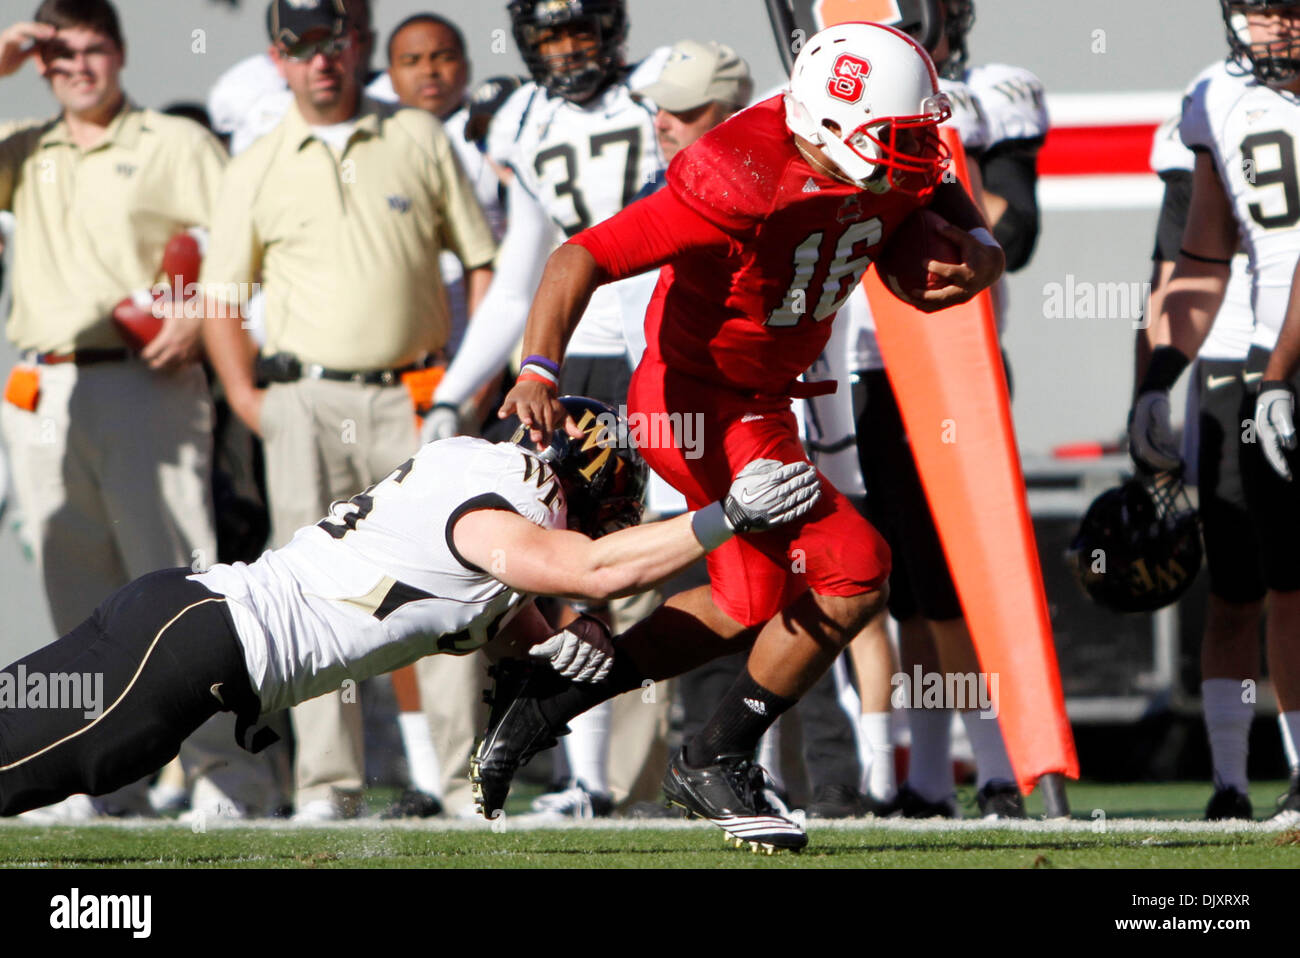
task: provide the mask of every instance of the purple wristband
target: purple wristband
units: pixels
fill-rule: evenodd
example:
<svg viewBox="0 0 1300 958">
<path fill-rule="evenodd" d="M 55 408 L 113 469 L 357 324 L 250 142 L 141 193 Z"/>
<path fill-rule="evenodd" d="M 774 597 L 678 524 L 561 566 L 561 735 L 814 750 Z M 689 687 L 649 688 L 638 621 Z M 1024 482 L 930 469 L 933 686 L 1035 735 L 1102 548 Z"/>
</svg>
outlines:
<svg viewBox="0 0 1300 958">
<path fill-rule="evenodd" d="M 538 355 L 530 355 L 522 361 L 521 366 L 532 364 L 547 370 L 558 377 L 560 370 L 559 364 L 545 357 Z"/>
</svg>

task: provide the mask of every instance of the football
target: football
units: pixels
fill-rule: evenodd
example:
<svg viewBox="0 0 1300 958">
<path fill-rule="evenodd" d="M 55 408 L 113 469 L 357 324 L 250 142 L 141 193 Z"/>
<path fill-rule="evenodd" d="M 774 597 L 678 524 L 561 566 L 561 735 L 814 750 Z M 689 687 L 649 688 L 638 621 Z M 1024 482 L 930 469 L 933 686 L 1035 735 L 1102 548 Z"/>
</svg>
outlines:
<svg viewBox="0 0 1300 958">
<path fill-rule="evenodd" d="M 889 239 L 876 265 L 881 278 L 894 295 L 906 302 L 911 302 L 910 292 L 938 289 L 948 285 L 945 279 L 929 271 L 928 265 L 930 261 L 955 264 L 963 261 L 960 247 L 941 233 L 939 229 L 949 224 L 942 216 L 928 209 L 920 209 L 908 216 Z"/>
</svg>

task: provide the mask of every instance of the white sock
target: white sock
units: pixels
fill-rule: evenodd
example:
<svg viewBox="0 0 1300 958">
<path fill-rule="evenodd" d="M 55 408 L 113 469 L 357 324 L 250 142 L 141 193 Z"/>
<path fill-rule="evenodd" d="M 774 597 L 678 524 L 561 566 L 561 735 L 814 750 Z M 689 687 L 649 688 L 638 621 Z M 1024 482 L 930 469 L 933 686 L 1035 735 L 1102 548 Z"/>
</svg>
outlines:
<svg viewBox="0 0 1300 958">
<path fill-rule="evenodd" d="M 859 729 L 868 754 L 868 760 L 864 762 L 865 792 L 872 797 L 885 803 L 893 799 L 897 791 L 891 723 L 892 713 L 888 712 L 864 713 L 859 715 Z"/>
<path fill-rule="evenodd" d="M 426 717 L 422 711 L 398 713 L 397 718 L 408 766 L 410 783 L 413 788 L 442 800 L 441 776 L 439 761 Z"/>
<path fill-rule="evenodd" d="M 769 775 L 778 791 L 785 792 L 785 785 L 780 756 L 781 750 L 781 744 L 780 719 L 764 733 L 760 740 L 757 752 L 757 761 Z"/>
<path fill-rule="evenodd" d="M 1300 770 L 1300 711 L 1290 711 L 1279 714 L 1278 718 L 1289 768 L 1293 774 Z"/>
<path fill-rule="evenodd" d="M 566 739 L 568 756 L 573 780 L 580 782 L 592 793 L 608 794 L 610 790 L 608 780 L 608 765 L 612 701 L 606 701 L 586 711 L 568 723 L 572 731 Z"/>
<path fill-rule="evenodd" d="M 1203 711 L 1212 758 L 1213 778 L 1216 788 L 1232 787 L 1245 794 L 1248 789 L 1247 765 L 1248 743 L 1254 705 L 1243 700 L 1241 679 L 1219 678 L 1204 680 L 1201 684 Z"/>
<path fill-rule="evenodd" d="M 936 802 L 948 799 L 955 791 L 951 757 L 951 733 L 952 709 L 911 709 L 906 712 L 911 734 L 911 742 L 907 780 L 910 787 L 926 801 Z"/>
<path fill-rule="evenodd" d="M 964 709 L 959 712 L 975 759 L 977 776 L 977 789 L 981 789 L 991 781 L 1016 782 L 1015 778 L 997 718 L 981 718 L 982 712 L 977 709 Z"/>
</svg>

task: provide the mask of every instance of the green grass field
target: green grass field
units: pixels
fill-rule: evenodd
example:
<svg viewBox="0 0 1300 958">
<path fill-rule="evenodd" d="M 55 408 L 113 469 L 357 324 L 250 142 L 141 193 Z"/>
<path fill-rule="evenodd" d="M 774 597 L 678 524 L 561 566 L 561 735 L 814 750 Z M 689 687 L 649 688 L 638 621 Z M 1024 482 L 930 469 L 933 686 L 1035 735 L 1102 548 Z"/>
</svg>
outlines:
<svg viewBox="0 0 1300 958">
<path fill-rule="evenodd" d="M 721 831 L 702 823 L 617 821 L 593 826 L 531 827 L 526 817 L 508 815 L 499 831 L 483 822 L 432 821 L 394 824 L 371 819 L 325 826 L 292 826 L 268 822 L 245 826 L 212 825 L 202 830 L 175 822 L 34 827 L 10 821 L 0 826 L 0 867 L 261 868 L 447 867 L 500 868 L 1115 868 L 1300 868 L 1300 829 L 1284 830 L 1261 823 L 1207 824 L 1199 821 L 1208 790 L 1202 784 L 1082 785 L 1069 789 L 1075 818 L 1067 823 L 1036 821 L 999 825 L 969 820 L 959 824 L 862 820 L 810 828 L 810 847 L 801 855 L 762 856 L 725 846 Z M 1251 789 L 1258 816 L 1268 811 L 1285 784 L 1265 782 Z M 520 811 L 527 796 L 519 795 L 512 806 Z M 1030 814 L 1042 810 L 1031 795 Z"/>
</svg>

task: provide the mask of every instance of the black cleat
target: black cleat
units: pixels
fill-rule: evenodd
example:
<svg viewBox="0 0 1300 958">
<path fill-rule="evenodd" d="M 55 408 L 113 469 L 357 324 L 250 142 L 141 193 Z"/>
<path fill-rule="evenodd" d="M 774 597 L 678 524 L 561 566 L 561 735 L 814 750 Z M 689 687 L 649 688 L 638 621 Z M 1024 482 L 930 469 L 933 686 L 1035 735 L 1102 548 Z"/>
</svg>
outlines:
<svg viewBox="0 0 1300 958">
<path fill-rule="evenodd" d="M 443 806 L 440 800 L 432 794 L 413 788 L 407 788 L 401 795 L 398 800 L 389 806 L 379 817 L 385 820 L 420 818 L 429 818 L 442 814 Z"/>
<path fill-rule="evenodd" d="M 1291 774 L 1288 791 L 1280 797 L 1275 811 L 1269 819 L 1270 823 L 1284 825 L 1288 827 L 1300 826 L 1300 770 Z"/>
<path fill-rule="evenodd" d="M 956 819 L 961 817 L 954 800 L 949 799 L 933 802 L 928 801 L 913 789 L 905 782 L 899 789 L 894 801 L 891 816 L 913 819 L 945 818 Z"/>
<path fill-rule="evenodd" d="M 808 819 L 842 819 L 866 816 L 873 811 L 866 798 L 853 786 L 844 784 L 823 785 L 814 790 L 812 801 L 808 805 L 806 811 Z"/>
<path fill-rule="evenodd" d="M 976 797 L 981 816 L 985 819 L 1023 819 L 1027 817 L 1023 799 L 1018 787 L 1014 783 L 1003 781 L 991 781 L 978 791 Z"/>
<path fill-rule="evenodd" d="M 537 699 L 554 691 L 562 681 L 550 668 L 542 669 L 522 660 L 506 659 L 494 666 L 491 672 L 496 681 L 493 690 L 484 697 L 491 707 L 486 731 L 470 760 L 470 778 L 473 801 L 485 818 L 493 819 L 503 807 L 515 772 L 540 752 L 555 745 L 559 736 L 568 734 L 569 727 L 552 728 L 540 711 Z"/>
<path fill-rule="evenodd" d="M 1242 820 L 1253 820 L 1253 808 L 1249 797 L 1234 787 L 1217 787 L 1206 808 L 1205 821 Z"/>
<path fill-rule="evenodd" d="M 695 768 L 686 763 L 681 750 L 677 751 L 670 762 L 664 781 L 664 790 L 668 801 L 694 816 L 706 819 L 724 830 L 728 840 L 740 848 L 748 844 L 752 851 L 772 854 L 778 850 L 800 851 L 807 845 L 807 835 L 796 822 L 779 814 L 765 797 L 766 773 L 747 756 L 721 756 L 716 764 Z"/>
</svg>

